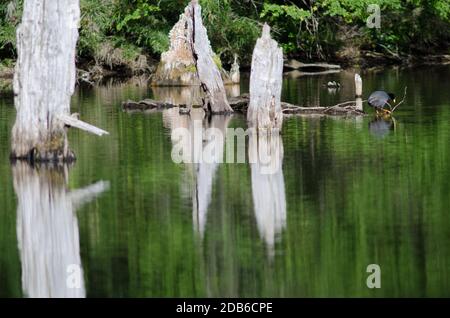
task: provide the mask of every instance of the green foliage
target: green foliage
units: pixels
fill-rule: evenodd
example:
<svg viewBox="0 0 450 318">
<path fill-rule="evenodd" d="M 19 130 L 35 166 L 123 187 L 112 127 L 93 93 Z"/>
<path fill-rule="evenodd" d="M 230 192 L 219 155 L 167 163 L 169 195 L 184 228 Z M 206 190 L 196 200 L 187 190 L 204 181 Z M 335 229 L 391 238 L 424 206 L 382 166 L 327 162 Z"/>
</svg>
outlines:
<svg viewBox="0 0 450 318">
<path fill-rule="evenodd" d="M 147 48 L 151 53 L 160 54 L 168 49 L 168 34 L 170 27 L 157 1 L 133 0 L 120 2 L 117 7 L 112 17 L 114 27 L 116 32 L 130 40 L 138 46 Z"/>
<path fill-rule="evenodd" d="M 234 59 L 234 54 L 237 54 L 244 63 L 250 63 L 251 59 L 251 53 L 253 50 L 256 40 L 260 33 L 260 27 L 255 19 L 251 16 L 239 16 L 236 12 L 239 8 L 236 1 L 228 0 L 219 1 L 215 0 L 202 0 L 201 4 L 203 8 L 203 20 L 208 32 L 211 43 L 214 50 L 224 62 L 231 63 Z"/>
<path fill-rule="evenodd" d="M 16 28 L 20 20 L 22 9 L 22 0 L 14 0 L 10 1 L 5 1 L 0 3 L 0 63 L 4 57 L 10 57 L 14 56 L 15 52 L 16 42 Z"/>
<path fill-rule="evenodd" d="M 281 41 L 281 45 L 286 53 L 291 53 L 296 51 L 297 47 L 299 31 L 299 26 L 313 15 L 311 12 L 300 8 L 295 4 L 287 5 L 280 5 L 269 3 L 265 3 L 262 11 L 259 17 L 267 19 L 279 35 L 278 37 Z"/>
<path fill-rule="evenodd" d="M 311 0 L 307 1 L 255 0 L 244 2 L 240 0 L 200 0 L 203 10 L 203 18 L 213 49 L 225 64 L 230 64 L 237 53 L 242 65 L 249 65 L 255 42 L 260 33 L 262 22 L 268 22 L 273 30 L 273 35 L 283 48 L 286 55 L 297 56 L 312 59 L 331 59 L 341 48 L 352 47 L 356 50 L 369 50 L 389 54 L 429 54 L 435 52 L 447 53 L 450 41 L 450 2 L 446 0 Z M 122 55 L 116 60 L 134 62 L 142 53 L 156 58 L 169 47 L 168 34 L 189 1 L 183 0 L 80 0 L 81 10 L 80 36 L 78 47 L 78 55 L 82 60 L 97 61 L 102 59 L 101 51 L 114 52 L 115 56 Z M 15 31 L 21 17 L 23 0 L 2 0 L 0 4 L 0 60 L 16 58 Z M 378 4 L 381 9 L 381 29 L 371 29 L 367 27 L 366 21 L 370 14 L 367 9 L 370 4 Z"/>
</svg>

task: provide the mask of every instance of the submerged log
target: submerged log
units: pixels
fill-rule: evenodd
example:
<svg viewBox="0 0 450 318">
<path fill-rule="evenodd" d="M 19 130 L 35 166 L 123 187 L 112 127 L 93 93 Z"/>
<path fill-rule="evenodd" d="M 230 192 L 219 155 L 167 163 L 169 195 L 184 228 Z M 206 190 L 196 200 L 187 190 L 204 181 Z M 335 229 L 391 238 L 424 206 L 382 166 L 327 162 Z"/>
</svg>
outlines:
<svg viewBox="0 0 450 318">
<path fill-rule="evenodd" d="M 127 101 L 122 103 L 122 108 L 127 111 L 141 111 L 162 110 L 177 107 L 185 108 L 187 106 L 185 105 L 177 105 L 170 103 L 165 102 L 161 102 L 150 99 L 146 99 L 138 102 L 136 102 L 129 100 Z"/>
<path fill-rule="evenodd" d="M 342 71 L 338 69 L 339 70 L 330 70 L 314 72 L 307 72 L 296 70 L 284 73 L 284 76 L 295 79 L 304 76 L 317 76 L 333 74 L 339 73 Z"/>
<path fill-rule="evenodd" d="M 266 23 L 263 28 L 262 36 L 258 39 L 253 53 L 250 83 L 250 103 L 248 108 L 247 119 L 251 126 L 261 129 L 281 129 L 283 117 L 282 113 L 281 104 L 282 77 L 283 71 L 283 53 L 277 42 L 270 37 L 270 28 Z"/>
<path fill-rule="evenodd" d="M 345 115 L 360 116 L 366 114 L 358 108 L 356 101 L 350 101 L 331 106 L 309 107 L 303 107 L 284 102 L 280 103 L 283 115 Z M 123 110 L 132 112 L 137 111 L 158 111 L 179 107 L 181 112 L 186 113 L 190 113 L 185 104 L 174 104 L 147 99 L 139 102 L 127 101 L 122 104 Z M 245 94 L 238 97 L 233 97 L 229 99 L 230 105 L 234 111 L 243 114 L 247 114 L 250 98 L 249 94 Z"/>
<path fill-rule="evenodd" d="M 22 21 L 17 30 L 17 46 L 18 56 L 14 80 L 15 104 L 17 111 L 16 121 L 12 133 L 12 149 L 11 158 L 16 159 L 26 159 L 32 161 L 73 161 L 75 157 L 68 144 L 65 121 L 60 119 L 70 115 L 70 102 L 75 86 L 75 50 L 78 37 L 78 28 L 80 19 L 79 0 L 26 0 L 24 4 Z"/>
</svg>

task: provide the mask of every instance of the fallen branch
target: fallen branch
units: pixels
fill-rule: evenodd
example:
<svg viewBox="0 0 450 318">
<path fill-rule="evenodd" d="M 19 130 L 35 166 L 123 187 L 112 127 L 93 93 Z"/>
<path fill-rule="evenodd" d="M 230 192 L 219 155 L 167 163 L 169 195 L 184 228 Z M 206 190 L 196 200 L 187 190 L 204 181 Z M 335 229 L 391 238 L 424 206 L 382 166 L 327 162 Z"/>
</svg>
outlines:
<svg viewBox="0 0 450 318">
<path fill-rule="evenodd" d="M 60 114 L 57 118 L 61 121 L 68 126 L 77 128 L 96 135 L 100 136 L 105 135 L 109 135 L 109 133 L 108 132 L 89 124 L 82 121 L 73 116 L 68 115 L 64 115 Z"/>
<path fill-rule="evenodd" d="M 399 106 L 404 103 L 406 97 L 407 91 L 407 86 L 405 86 L 403 99 L 393 108 L 392 107 L 391 113 L 393 113 L 398 107 Z"/>
<path fill-rule="evenodd" d="M 333 106 L 331 106 L 327 107 L 327 108 L 326 112 L 338 107 L 343 107 L 349 105 L 356 104 L 356 102 L 354 101 L 348 101 L 346 102 L 340 103 Z M 368 100 L 365 100 L 361 102 L 365 102 Z"/>
</svg>

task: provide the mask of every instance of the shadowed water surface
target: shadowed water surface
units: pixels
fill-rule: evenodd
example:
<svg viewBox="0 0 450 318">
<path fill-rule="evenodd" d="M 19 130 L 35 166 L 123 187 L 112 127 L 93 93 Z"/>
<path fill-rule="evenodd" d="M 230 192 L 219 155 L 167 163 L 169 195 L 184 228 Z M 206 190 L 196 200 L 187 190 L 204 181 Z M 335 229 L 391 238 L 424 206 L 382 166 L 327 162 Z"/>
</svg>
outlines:
<svg viewBox="0 0 450 318">
<path fill-rule="evenodd" d="M 83 120 L 108 130 L 111 136 L 100 138 L 75 130 L 70 131 L 70 144 L 79 159 L 74 166 L 53 171 L 43 167 L 12 167 L 8 160 L 10 134 L 15 114 L 11 95 L 0 95 L 0 296 L 14 297 L 44 295 L 87 297 L 161 297 L 169 296 L 192 297 L 319 297 L 450 296 L 450 92 L 448 82 L 450 67 L 427 67 L 414 69 L 395 69 L 363 74 L 365 98 L 374 90 L 385 89 L 403 96 L 404 85 L 409 87 L 406 101 L 396 112 L 394 121 L 373 118 L 291 117 L 285 120 L 281 137 L 248 141 L 247 156 L 253 151 L 271 150 L 282 163 L 278 171 L 272 175 L 260 174 L 259 164 L 175 164 L 170 157 L 175 142 L 170 133 L 176 128 L 191 129 L 192 121 L 174 111 L 148 114 L 129 114 L 121 111 L 121 101 L 151 97 L 173 100 L 190 98 L 195 105 L 197 97 L 178 88 L 154 90 L 136 83 L 112 84 L 95 88 L 77 88 L 71 111 L 80 113 Z M 334 75 L 284 80 L 283 100 L 304 106 L 331 105 L 354 98 L 353 73 L 344 72 Z M 228 128 L 247 127 L 243 116 L 204 118 L 200 115 L 202 126 L 224 131 Z M 63 265 L 80 265 L 82 276 L 81 290 L 64 290 L 67 274 Z M 368 264 L 379 264 L 381 268 L 381 289 L 371 290 L 366 285 Z M 341 83 L 341 90 L 329 91 L 322 84 L 335 80 Z M 230 96 L 247 92 L 248 83 L 229 90 Z M 73 204 L 74 192 L 90 197 L 81 204 Z M 217 140 L 216 147 L 223 149 L 224 141 Z M 197 151 L 187 143 L 187 151 Z"/>
</svg>

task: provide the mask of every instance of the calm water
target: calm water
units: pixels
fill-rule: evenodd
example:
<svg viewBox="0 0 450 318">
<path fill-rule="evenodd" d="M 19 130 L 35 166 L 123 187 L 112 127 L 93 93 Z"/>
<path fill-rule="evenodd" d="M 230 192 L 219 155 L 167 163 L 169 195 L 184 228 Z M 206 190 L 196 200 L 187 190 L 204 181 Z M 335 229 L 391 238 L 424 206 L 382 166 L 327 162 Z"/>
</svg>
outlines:
<svg viewBox="0 0 450 318">
<path fill-rule="evenodd" d="M 73 100 L 72 111 L 80 113 L 82 119 L 108 130 L 112 135 L 100 138 L 74 130 L 70 132 L 70 144 L 79 158 L 75 165 L 67 169 L 31 168 L 25 165 L 11 166 L 8 159 L 10 134 L 15 114 L 11 96 L 0 96 L 0 296 L 17 297 L 38 295 L 104 297 L 257 297 L 361 297 L 450 296 L 450 92 L 449 87 L 450 67 L 428 67 L 415 69 L 388 70 L 363 74 L 365 94 L 381 87 L 403 96 L 404 86 L 408 86 L 407 100 L 395 114 L 395 123 L 375 121 L 372 116 L 357 119 L 292 117 L 285 121 L 281 138 L 269 141 L 283 150 L 276 154 L 283 160 L 282 169 L 270 176 L 261 175 L 253 164 L 174 164 L 171 159 L 172 146 L 171 129 L 189 126 L 188 119 L 173 112 L 145 114 L 122 113 L 120 106 L 123 100 L 151 97 L 170 99 L 182 98 L 186 92 L 151 89 L 138 83 L 108 85 L 96 88 L 78 88 Z M 353 98 L 353 73 L 344 72 L 338 75 L 289 79 L 284 82 L 284 100 L 305 106 L 330 105 Z M 244 118 L 236 115 L 230 118 L 218 117 L 205 122 L 206 126 L 221 129 L 246 126 Z M 368 264 L 379 264 L 381 268 L 381 289 L 371 290 L 366 285 Z M 78 269 L 82 270 L 81 288 L 68 290 L 66 282 Z M 339 92 L 330 92 L 321 85 L 330 80 L 339 80 L 343 86 Z M 247 85 L 242 84 L 241 93 L 247 92 Z"/>
</svg>

